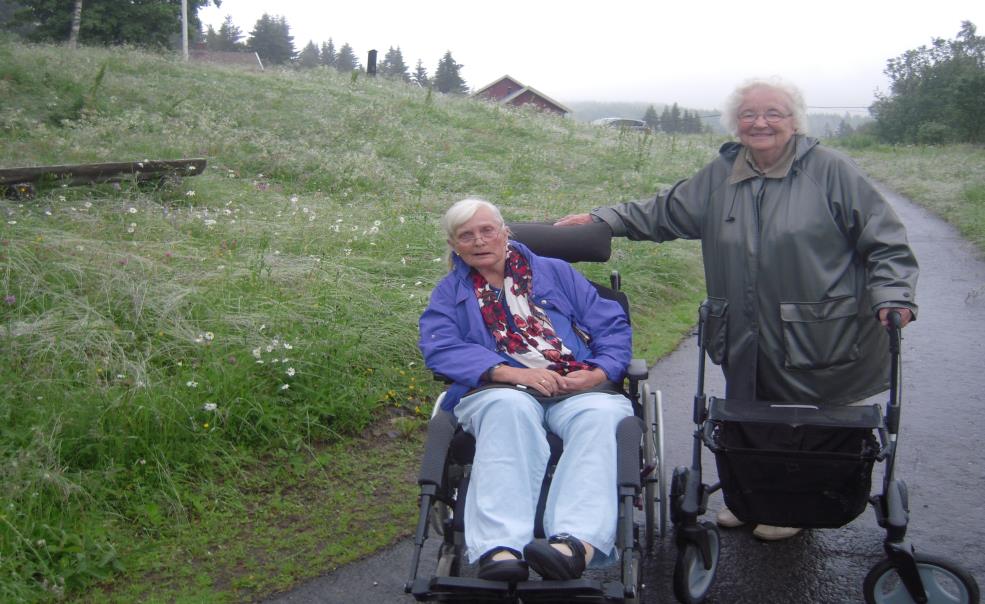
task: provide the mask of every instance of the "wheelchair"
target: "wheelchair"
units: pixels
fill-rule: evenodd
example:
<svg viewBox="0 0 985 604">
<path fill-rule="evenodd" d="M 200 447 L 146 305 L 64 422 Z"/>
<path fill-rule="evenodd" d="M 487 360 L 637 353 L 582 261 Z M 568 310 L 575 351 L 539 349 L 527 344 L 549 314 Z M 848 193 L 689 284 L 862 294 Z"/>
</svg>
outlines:
<svg viewBox="0 0 985 604">
<path fill-rule="evenodd" d="M 706 328 L 717 312 L 707 300 L 699 309 L 698 338 L 698 384 L 693 407 L 694 434 L 691 466 L 675 467 L 670 486 L 671 515 L 678 552 L 674 573 L 674 594 L 684 604 L 702 603 L 715 579 L 720 557 L 720 537 L 714 523 L 697 519 L 706 512 L 709 495 L 721 489 L 727 507 L 744 523 L 805 528 L 838 528 L 851 522 L 871 503 L 880 527 L 887 531 L 883 546 L 887 557 L 871 568 L 862 585 L 865 604 L 907 604 L 919 602 L 934 604 L 978 604 L 980 595 L 976 580 L 958 565 L 941 557 L 916 552 L 905 539 L 910 511 L 906 483 L 894 475 L 894 461 L 899 444 L 901 364 L 900 353 L 901 330 L 899 313 L 890 313 L 889 347 L 891 353 L 889 398 L 884 413 L 880 405 L 829 407 L 785 402 L 747 401 L 707 397 L 704 390 Z M 712 486 L 701 482 L 701 452 L 704 446 L 714 453 L 720 481 Z M 881 492 L 870 496 L 872 468 L 876 462 L 886 462 Z"/>
<path fill-rule="evenodd" d="M 643 359 L 632 360 L 623 386 L 634 407 L 634 416 L 623 419 L 617 426 L 617 480 L 618 512 L 616 546 L 619 558 L 619 579 L 593 578 L 594 571 L 579 579 L 564 581 L 530 580 L 512 584 L 466 576 L 464 532 L 464 508 L 476 439 L 458 427 L 454 414 L 440 409 L 441 397 L 436 403 L 429 424 L 419 478 L 419 514 L 409 577 L 404 590 L 418 601 L 535 603 L 548 602 L 625 603 L 634 604 L 642 601 L 643 582 L 640 569 L 645 556 L 652 551 L 656 540 L 666 533 L 668 514 L 663 445 L 662 404 L 659 391 L 652 391 L 647 381 L 649 372 Z M 543 223 L 510 223 L 512 238 L 522 242 L 539 255 L 571 261 L 606 262 L 611 255 L 611 232 L 603 223 L 559 228 Z M 560 438 L 548 432 L 551 455 L 543 481 L 535 523 L 535 538 L 545 538 L 542 516 L 553 471 L 564 449 Z M 441 538 L 434 571 L 429 574 L 419 573 L 423 549 L 431 531 Z M 593 283 L 602 297 L 620 302 L 629 318 L 628 299 L 620 289 L 620 275 L 612 272 L 609 287 Z"/>
</svg>

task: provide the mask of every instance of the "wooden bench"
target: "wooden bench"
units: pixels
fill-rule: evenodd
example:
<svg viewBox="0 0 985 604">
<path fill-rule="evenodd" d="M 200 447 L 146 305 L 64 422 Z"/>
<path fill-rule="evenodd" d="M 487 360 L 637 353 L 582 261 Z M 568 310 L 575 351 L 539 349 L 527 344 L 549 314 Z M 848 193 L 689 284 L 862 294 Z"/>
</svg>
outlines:
<svg viewBox="0 0 985 604">
<path fill-rule="evenodd" d="M 205 158 L 195 158 L 176 160 L 148 160 L 132 162 L 123 162 L 7 168 L 0 169 L 0 190 L 5 196 L 17 198 L 29 198 L 34 196 L 39 183 L 50 184 L 54 186 L 65 186 L 86 185 L 127 181 L 141 182 L 195 176 L 203 172 L 207 163 Z"/>
</svg>

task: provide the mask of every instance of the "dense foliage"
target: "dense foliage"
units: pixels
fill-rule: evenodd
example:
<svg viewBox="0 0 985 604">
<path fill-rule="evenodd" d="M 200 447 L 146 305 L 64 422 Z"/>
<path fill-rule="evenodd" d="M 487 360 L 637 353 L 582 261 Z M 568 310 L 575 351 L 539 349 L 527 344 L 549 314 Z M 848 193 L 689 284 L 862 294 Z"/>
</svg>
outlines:
<svg viewBox="0 0 985 604">
<path fill-rule="evenodd" d="M 893 143 L 912 143 L 985 142 L 985 62 L 985 38 L 978 36 L 973 22 L 964 21 L 955 40 L 934 39 L 930 47 L 922 46 L 889 60 L 885 72 L 891 82 L 890 95 L 879 98 L 870 109 L 877 120 L 876 132 L 881 139 Z"/>
<path fill-rule="evenodd" d="M 116 45 L 127 44 L 148 47 L 170 47 L 181 32 L 181 0 L 131 0 L 127 2 L 116 0 L 84 0 L 79 33 L 79 43 L 93 45 Z M 11 3 L 17 6 L 14 15 L 14 23 L 24 27 L 28 38 L 35 41 L 62 42 L 69 40 L 76 0 L 17 0 Z M 197 15 L 198 9 L 213 3 L 220 4 L 211 0 L 188 0 L 189 30 L 191 37 L 198 32 L 200 25 Z"/>
</svg>

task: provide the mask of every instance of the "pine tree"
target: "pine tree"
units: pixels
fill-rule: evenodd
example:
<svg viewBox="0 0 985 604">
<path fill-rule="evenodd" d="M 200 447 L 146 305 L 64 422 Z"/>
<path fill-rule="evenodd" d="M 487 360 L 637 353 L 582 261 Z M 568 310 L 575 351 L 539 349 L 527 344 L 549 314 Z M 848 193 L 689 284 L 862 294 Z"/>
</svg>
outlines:
<svg viewBox="0 0 985 604">
<path fill-rule="evenodd" d="M 345 73 L 360 69 L 360 66 L 352 48 L 348 43 L 344 43 L 336 55 L 335 66 L 338 71 Z"/>
<path fill-rule="evenodd" d="M 295 54 L 293 43 L 293 37 L 289 33 L 289 27 L 284 17 L 272 17 L 265 12 L 256 24 L 247 43 L 248 48 L 257 53 L 264 62 L 275 64 L 283 64 L 292 60 Z"/>
<path fill-rule="evenodd" d="M 468 93 L 468 88 L 465 82 L 460 75 L 460 71 L 465 65 L 455 63 L 450 51 L 446 51 L 445 55 L 439 62 L 433 78 L 433 82 L 434 88 L 443 93 L 464 95 Z"/>
<path fill-rule="evenodd" d="M 298 66 L 302 68 L 313 68 L 319 66 L 321 63 L 320 51 L 313 41 L 309 41 L 309 42 L 298 55 Z"/>
<path fill-rule="evenodd" d="M 681 116 L 681 112 L 676 101 L 670 109 L 669 122 L 665 124 L 665 131 L 673 133 L 679 133 L 682 131 Z"/>
<path fill-rule="evenodd" d="M 396 49 L 390 47 L 381 64 L 379 71 L 381 75 L 393 78 L 398 78 L 404 81 L 410 81 L 410 77 L 407 71 L 407 67 L 403 60 L 402 53 L 398 45 Z"/>
<path fill-rule="evenodd" d="M 337 55 L 332 38 L 329 38 L 328 42 L 322 44 L 321 51 L 321 58 L 322 64 L 328 67 L 335 67 Z"/>
<path fill-rule="evenodd" d="M 655 110 L 654 106 L 650 104 L 641 119 L 648 125 L 651 130 L 655 132 L 659 130 L 660 123 L 660 119 Z"/>
<path fill-rule="evenodd" d="M 665 105 L 660 117 L 660 126 L 663 132 L 671 133 L 671 115 L 669 106 Z"/>
<path fill-rule="evenodd" d="M 243 50 L 245 47 L 241 41 L 243 37 L 242 31 L 232 21 L 231 15 L 227 15 L 217 33 L 210 24 L 206 36 L 206 45 L 209 50 L 220 51 L 236 51 Z"/>
<path fill-rule="evenodd" d="M 418 59 L 414 73 L 412 77 L 412 80 L 422 87 L 425 88 L 429 87 L 430 81 L 426 70 L 423 65 L 422 61 Z"/>
</svg>

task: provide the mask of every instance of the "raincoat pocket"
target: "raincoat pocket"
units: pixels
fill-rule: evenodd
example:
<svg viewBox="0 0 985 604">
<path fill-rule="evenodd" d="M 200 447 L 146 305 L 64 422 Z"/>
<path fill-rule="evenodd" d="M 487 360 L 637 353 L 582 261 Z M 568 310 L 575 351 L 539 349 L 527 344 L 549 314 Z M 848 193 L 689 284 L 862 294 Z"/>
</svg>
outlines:
<svg viewBox="0 0 985 604">
<path fill-rule="evenodd" d="M 859 333 L 857 300 L 853 295 L 815 303 L 780 303 L 780 309 L 785 357 L 786 369 L 815 370 L 856 361 L 859 357 Z"/>
<path fill-rule="evenodd" d="M 728 303 L 727 299 L 708 297 L 705 302 L 709 310 L 702 334 L 702 345 L 713 363 L 720 365 L 726 360 L 728 348 Z"/>
</svg>

